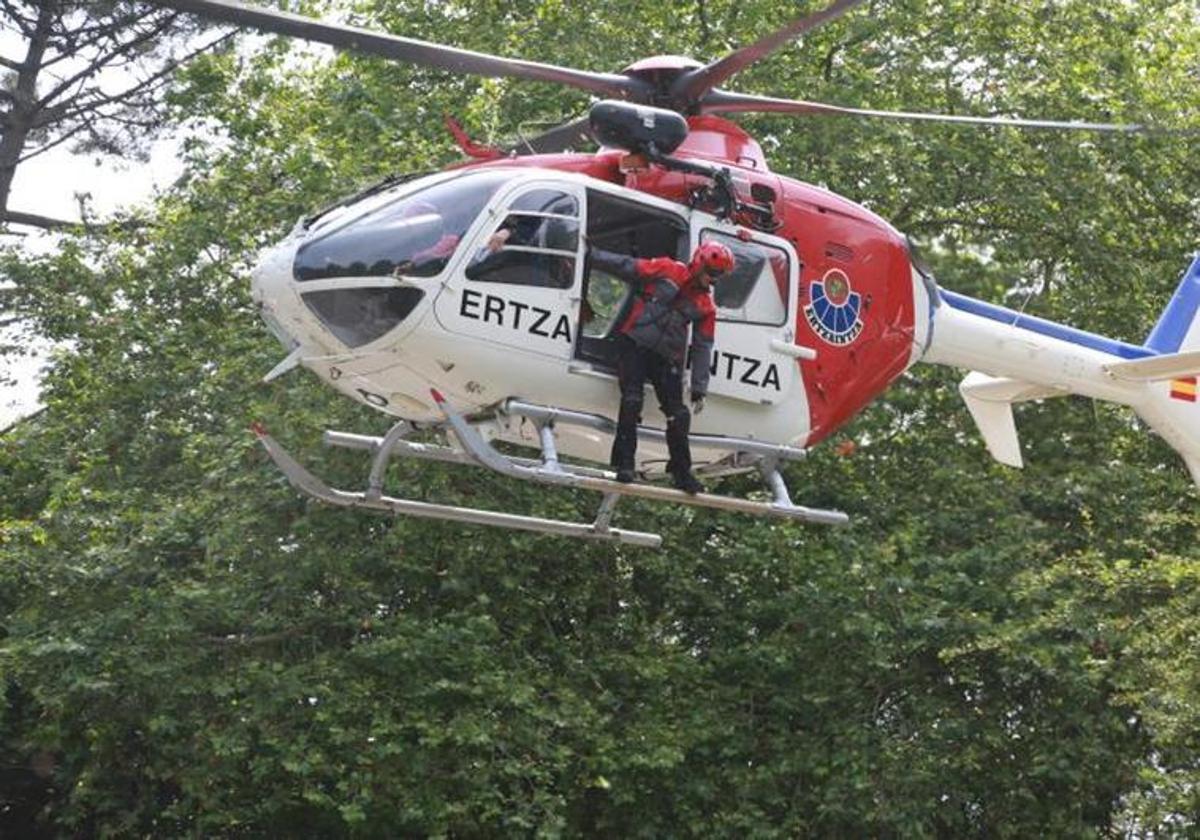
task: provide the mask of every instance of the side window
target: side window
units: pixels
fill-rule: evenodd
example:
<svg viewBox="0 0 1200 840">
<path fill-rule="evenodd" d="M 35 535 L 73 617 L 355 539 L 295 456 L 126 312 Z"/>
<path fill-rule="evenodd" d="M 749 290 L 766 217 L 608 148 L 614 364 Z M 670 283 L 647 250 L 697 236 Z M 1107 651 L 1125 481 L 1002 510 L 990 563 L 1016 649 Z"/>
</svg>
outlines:
<svg viewBox="0 0 1200 840">
<path fill-rule="evenodd" d="M 489 235 L 485 243 L 466 270 L 467 278 L 476 282 L 534 286 L 564 289 L 573 286 L 579 235 L 578 203 L 574 196 L 553 189 L 536 189 L 521 194 L 512 201 L 503 220 Z"/>
<path fill-rule="evenodd" d="M 719 242 L 730 248 L 735 258 L 735 267 L 731 274 L 714 285 L 714 296 L 719 321 L 751 323 L 778 326 L 784 325 L 787 314 L 787 296 L 789 284 L 789 257 L 784 250 L 758 242 L 746 241 L 713 231 L 704 231 L 701 240 Z"/>
</svg>

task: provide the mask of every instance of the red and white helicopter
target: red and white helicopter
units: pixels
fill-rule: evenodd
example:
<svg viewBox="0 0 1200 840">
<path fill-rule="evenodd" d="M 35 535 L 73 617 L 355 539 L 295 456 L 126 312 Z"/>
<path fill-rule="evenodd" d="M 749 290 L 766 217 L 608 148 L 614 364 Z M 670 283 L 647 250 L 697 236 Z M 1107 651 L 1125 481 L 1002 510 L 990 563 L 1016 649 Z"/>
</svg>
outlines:
<svg viewBox="0 0 1200 840">
<path fill-rule="evenodd" d="M 709 65 L 670 55 L 644 59 L 613 75 L 479 54 L 224 0 L 160 0 L 160 4 L 207 17 L 431 67 L 467 73 L 560 82 L 603 96 L 586 119 L 546 132 L 512 154 L 474 145 L 451 126 L 470 161 L 434 175 L 388 180 L 300 222 L 286 239 L 264 253 L 253 275 L 253 297 L 289 355 L 267 378 L 301 364 L 344 395 L 397 418 L 384 438 L 327 431 L 325 442 L 373 453 L 368 485 L 361 493 L 330 489 L 259 428 L 266 449 L 298 489 L 331 504 L 656 547 L 659 536 L 612 527 L 613 509 L 623 495 L 837 525 L 846 515 L 793 504 L 779 468 L 835 432 L 917 361 L 967 369 L 959 388 L 992 456 L 1007 465 L 1022 466 L 1012 404 L 1073 393 L 1129 405 L 1178 452 L 1200 484 L 1200 259 L 1194 261 L 1144 345 L 1127 344 L 946 291 L 915 263 L 905 237 L 880 217 L 843 197 L 772 172 L 757 141 L 720 113 L 759 111 L 843 115 L 1091 131 L 1145 131 L 1140 126 L 869 111 L 728 92 L 716 86 L 793 38 L 846 12 L 863 0 L 841 0 Z M 701 476 L 759 471 L 771 494 L 768 502 L 711 494 L 690 495 L 645 481 L 620 485 L 603 465 L 608 460 L 618 403 L 611 334 L 630 293 L 625 284 L 590 266 L 588 244 L 637 256 L 687 256 L 699 242 L 724 242 L 736 254 L 736 271 L 716 287 L 718 323 L 708 406 L 692 426 L 692 449 Z M 567 522 L 390 497 L 383 493 L 385 469 L 396 456 L 472 464 L 525 480 L 598 492 L 603 497 L 594 522 Z M 662 474 L 666 460 L 662 418 L 648 399 L 638 463 L 644 479 Z M 486 244 L 501 227 L 526 231 L 494 255 Z M 538 449 L 538 458 L 515 458 L 492 447 L 496 440 Z M 443 445 L 411 440 L 417 429 L 443 432 Z M 602 144 L 595 154 L 569 151 L 590 134 Z"/>
</svg>

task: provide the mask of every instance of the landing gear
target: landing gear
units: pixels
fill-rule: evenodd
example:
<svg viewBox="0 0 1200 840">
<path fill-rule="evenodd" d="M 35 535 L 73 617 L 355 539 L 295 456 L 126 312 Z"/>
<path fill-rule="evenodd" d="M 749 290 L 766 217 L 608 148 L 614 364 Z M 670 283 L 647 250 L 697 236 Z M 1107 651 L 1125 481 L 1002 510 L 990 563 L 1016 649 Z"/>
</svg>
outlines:
<svg viewBox="0 0 1200 840">
<path fill-rule="evenodd" d="M 702 438 L 702 446 L 728 450 L 739 458 L 754 459 L 774 497 L 770 503 L 701 492 L 704 487 L 674 489 L 634 481 L 635 476 L 614 475 L 611 471 L 559 462 L 553 429 L 556 422 L 582 425 L 613 433 L 616 425 L 606 418 L 510 400 L 499 409 L 506 414 L 526 417 L 538 424 L 542 455 L 540 459 L 516 458 L 498 452 L 486 441 L 476 425 L 451 409 L 439 393 L 433 394 L 446 419 L 436 427 L 451 445 L 434 445 L 407 440 L 414 427 L 406 421 L 398 421 L 383 438 L 328 431 L 324 435 L 325 444 L 369 451 L 373 458 L 366 489 L 358 493 L 332 489 L 301 465 L 259 425 L 253 429 L 271 457 L 296 489 L 317 500 L 340 506 L 362 508 L 420 517 L 507 528 L 655 548 L 661 546 L 661 535 L 611 527 L 615 507 L 623 496 L 824 524 L 845 525 L 849 520 L 845 513 L 793 505 L 777 465 L 780 460 L 802 458 L 805 451 L 737 438 Z M 593 523 L 553 520 L 517 514 L 436 504 L 384 496 L 383 477 L 391 458 L 407 457 L 484 467 L 504 475 L 538 483 L 600 492 L 602 500 Z M 662 440 L 663 432 L 639 427 L 639 437 Z"/>
</svg>

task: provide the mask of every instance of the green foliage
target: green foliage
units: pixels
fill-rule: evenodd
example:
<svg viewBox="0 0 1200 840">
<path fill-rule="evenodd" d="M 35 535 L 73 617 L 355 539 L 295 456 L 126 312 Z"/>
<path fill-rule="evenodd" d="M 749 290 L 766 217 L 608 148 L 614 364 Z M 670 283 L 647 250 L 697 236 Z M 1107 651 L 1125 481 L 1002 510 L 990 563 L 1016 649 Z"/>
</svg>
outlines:
<svg viewBox="0 0 1200 840">
<path fill-rule="evenodd" d="M 1198 718 L 1196 493 L 1172 452 L 1121 411 L 1072 399 L 1020 409 L 1030 468 L 1018 475 L 990 463 L 945 369 L 913 372 L 847 431 L 860 445 L 848 458 L 824 446 L 788 476 L 806 503 L 849 509 L 857 525 L 834 531 L 630 503 L 621 522 L 664 533 L 666 548 L 649 552 L 322 508 L 296 497 L 245 430 L 258 417 L 338 484 L 361 482 L 362 460 L 315 446 L 323 427 L 380 431 L 382 421 L 299 375 L 259 385 L 280 352 L 256 318 L 244 282 L 253 254 L 314 207 L 387 172 L 433 169 L 455 159 L 439 119 L 447 111 L 500 136 L 582 110 L 583 97 L 535 85 L 457 78 L 340 55 L 327 63 L 297 61 L 278 40 L 251 58 L 226 53 L 192 64 L 171 99 L 178 120 L 192 132 L 186 178 L 157 204 L 152 227 L 68 240 L 51 256 L 4 255 L 2 304 L 66 347 L 45 378 L 46 413 L 0 438 L 0 824 L 6 835 L 193 836 L 601 835 L 1086 837 L 1194 832 Z M 1197 238 L 1200 164 L 1179 137 L 1107 138 L 761 117 L 745 121 L 767 145 L 774 167 L 862 200 L 928 245 L 944 285 L 997 301 L 1040 288 L 1026 309 L 1132 340 L 1145 335 Z M 903 1 L 849 16 L 737 78 L 736 89 L 875 107 L 1197 123 L 1198 25 L 1190 3 Z M 590 6 L 547 0 L 363 4 L 362 22 L 464 47 L 609 71 L 652 52 L 715 57 L 787 20 L 796 10 L 757 0 Z M 595 500 L 425 465 L 393 474 L 393 488 L 404 495 L 581 519 Z"/>
</svg>

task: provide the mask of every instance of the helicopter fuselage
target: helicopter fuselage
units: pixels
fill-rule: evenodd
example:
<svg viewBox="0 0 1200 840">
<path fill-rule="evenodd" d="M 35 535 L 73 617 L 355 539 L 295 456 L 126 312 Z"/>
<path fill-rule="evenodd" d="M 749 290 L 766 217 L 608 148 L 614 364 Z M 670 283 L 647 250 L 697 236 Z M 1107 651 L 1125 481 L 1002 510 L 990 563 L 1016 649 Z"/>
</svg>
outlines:
<svg viewBox="0 0 1200 840">
<path fill-rule="evenodd" d="M 612 347 L 623 304 L 631 292 L 624 282 L 591 269 L 589 245 L 644 257 L 667 255 L 683 260 L 704 239 L 715 238 L 733 248 L 739 267 L 716 290 L 718 318 L 707 409 L 693 423 L 697 463 L 720 456 L 704 450 L 703 435 L 734 435 L 769 443 L 806 447 L 832 434 L 921 356 L 928 342 L 934 287 L 914 269 L 903 236 L 870 211 L 825 190 L 771 173 L 756 142 L 734 124 L 714 117 L 693 117 L 680 156 L 729 167 L 737 194 L 769 203 L 774 230 L 719 217 L 694 205 L 705 178 L 637 163 L 621 150 L 486 160 L 386 188 L 303 223 L 264 256 L 254 275 L 254 294 L 268 323 L 300 362 L 333 388 L 380 411 L 419 423 L 441 417 L 430 392 L 436 388 L 462 413 L 483 412 L 513 398 L 612 418 L 618 402 Z M 565 454 L 605 462 L 611 438 L 593 429 L 559 429 L 559 448 Z M 500 418 L 490 430 L 498 438 L 537 446 L 537 431 L 519 418 Z M 653 471 L 666 457 L 652 445 L 642 448 L 643 468 Z M 648 400 L 645 424 L 662 428 L 663 418 Z M 501 248 L 489 247 L 500 229 L 514 233 Z"/>
</svg>

